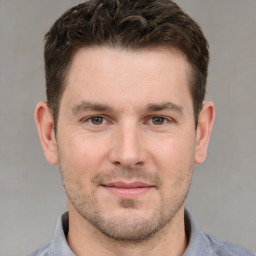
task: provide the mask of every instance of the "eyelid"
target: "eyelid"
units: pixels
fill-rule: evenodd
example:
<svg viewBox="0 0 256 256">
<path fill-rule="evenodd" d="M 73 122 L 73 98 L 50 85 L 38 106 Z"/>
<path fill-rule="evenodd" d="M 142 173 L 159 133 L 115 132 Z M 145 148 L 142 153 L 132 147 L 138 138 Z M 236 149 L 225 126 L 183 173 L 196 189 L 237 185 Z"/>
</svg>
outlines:
<svg viewBox="0 0 256 256">
<path fill-rule="evenodd" d="M 85 117 L 80 120 L 82 123 L 88 123 L 93 126 L 101 126 L 107 123 L 111 123 L 110 122 L 106 116 L 98 114 L 94 115 L 92 115 Z M 98 125 L 96 125 L 91 122 L 92 118 L 96 118 L 97 117 L 101 118 L 103 119 L 103 123 Z"/>
<path fill-rule="evenodd" d="M 160 125 L 159 126 L 164 125 L 168 123 L 172 123 L 176 121 L 173 119 L 173 118 L 162 115 L 152 115 L 148 117 L 146 123 L 149 123 L 151 120 L 151 124 L 155 126 L 158 126 L 154 124 L 152 122 L 153 118 L 162 118 L 164 119 L 164 123 Z"/>
<path fill-rule="evenodd" d="M 82 118 L 81 120 L 80 118 L 80 122 L 85 123 L 89 123 L 93 126 L 101 126 L 108 123 L 113 123 L 109 120 L 111 119 L 105 115 L 101 114 L 94 114 Z M 157 117 L 162 118 L 164 119 L 164 123 L 160 125 L 159 126 L 163 125 L 167 123 L 172 123 L 176 121 L 171 117 L 162 115 L 151 115 L 147 117 L 145 123 L 151 123 L 151 125 L 157 126 L 152 123 L 152 119 Z M 94 117 L 99 117 L 104 119 L 102 124 L 98 125 L 96 125 L 91 122 L 90 122 L 92 118 L 96 118 Z"/>
</svg>

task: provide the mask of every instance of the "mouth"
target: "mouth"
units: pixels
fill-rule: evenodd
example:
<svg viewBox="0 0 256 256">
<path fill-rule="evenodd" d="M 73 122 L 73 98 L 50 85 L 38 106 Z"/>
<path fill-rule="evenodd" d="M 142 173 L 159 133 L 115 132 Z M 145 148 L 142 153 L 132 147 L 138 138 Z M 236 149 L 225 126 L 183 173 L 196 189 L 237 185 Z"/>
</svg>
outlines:
<svg viewBox="0 0 256 256">
<path fill-rule="evenodd" d="M 116 182 L 112 182 L 100 185 L 109 192 L 120 198 L 125 199 L 134 199 L 139 197 L 149 192 L 153 189 L 157 187 L 156 186 L 142 182 L 138 181 L 129 183 L 130 182 L 117 181 Z"/>
</svg>

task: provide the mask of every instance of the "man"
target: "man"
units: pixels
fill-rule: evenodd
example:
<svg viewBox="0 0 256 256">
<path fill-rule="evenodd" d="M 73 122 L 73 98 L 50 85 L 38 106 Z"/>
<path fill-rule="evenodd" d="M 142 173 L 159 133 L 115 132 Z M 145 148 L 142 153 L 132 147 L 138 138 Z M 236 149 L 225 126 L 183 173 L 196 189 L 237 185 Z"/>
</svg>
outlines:
<svg viewBox="0 0 256 256">
<path fill-rule="evenodd" d="M 32 255 L 155 255 L 184 255 L 188 256 L 223 255 L 255 255 L 254 253 L 234 245 L 220 241 L 199 231 L 195 220 L 189 212 L 184 209 L 184 202 L 189 189 L 194 163 L 199 164 L 205 160 L 214 118 L 214 106 L 212 102 L 204 102 L 205 91 L 209 58 L 207 42 L 199 26 L 173 2 L 169 0 L 143 0 L 139 1 L 125 0 L 90 0 L 71 9 L 58 19 L 46 35 L 45 54 L 45 64 L 47 95 L 47 102 L 39 102 L 35 112 L 35 119 L 45 156 L 49 163 L 60 166 L 61 173 L 67 196 L 68 211 L 61 216 L 58 222 L 53 241 L 36 252 Z"/>
</svg>

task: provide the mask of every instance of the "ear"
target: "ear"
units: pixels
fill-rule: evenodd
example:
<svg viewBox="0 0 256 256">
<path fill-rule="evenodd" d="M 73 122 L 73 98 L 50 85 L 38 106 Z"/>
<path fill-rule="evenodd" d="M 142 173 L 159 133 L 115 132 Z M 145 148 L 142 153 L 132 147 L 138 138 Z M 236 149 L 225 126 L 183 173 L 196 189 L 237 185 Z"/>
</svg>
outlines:
<svg viewBox="0 0 256 256">
<path fill-rule="evenodd" d="M 196 140 L 196 149 L 194 163 L 198 164 L 202 163 L 206 159 L 208 146 L 212 129 L 215 118 L 215 110 L 213 102 L 204 102 L 203 105 L 201 112 L 199 113 L 197 131 L 196 130 L 197 135 Z"/>
<path fill-rule="evenodd" d="M 42 101 L 37 104 L 34 115 L 34 117 L 38 132 L 40 139 L 41 145 L 46 159 L 49 163 L 54 165 L 58 164 L 57 144 L 54 132 L 54 124 L 53 117 L 51 111 L 48 106 L 47 102 Z"/>
</svg>

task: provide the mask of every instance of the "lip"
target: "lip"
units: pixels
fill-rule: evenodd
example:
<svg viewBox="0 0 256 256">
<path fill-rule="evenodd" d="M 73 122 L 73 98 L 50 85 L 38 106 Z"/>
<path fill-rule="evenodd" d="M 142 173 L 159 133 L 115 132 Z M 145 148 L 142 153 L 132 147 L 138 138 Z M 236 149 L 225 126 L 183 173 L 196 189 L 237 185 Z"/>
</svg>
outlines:
<svg viewBox="0 0 256 256">
<path fill-rule="evenodd" d="M 139 197 L 147 193 L 153 189 L 155 188 L 155 186 L 148 184 L 144 182 L 136 181 L 137 182 L 132 182 L 114 181 L 116 182 L 111 182 L 104 184 L 100 185 L 109 192 L 120 198 L 125 199 L 134 199 Z"/>
</svg>

